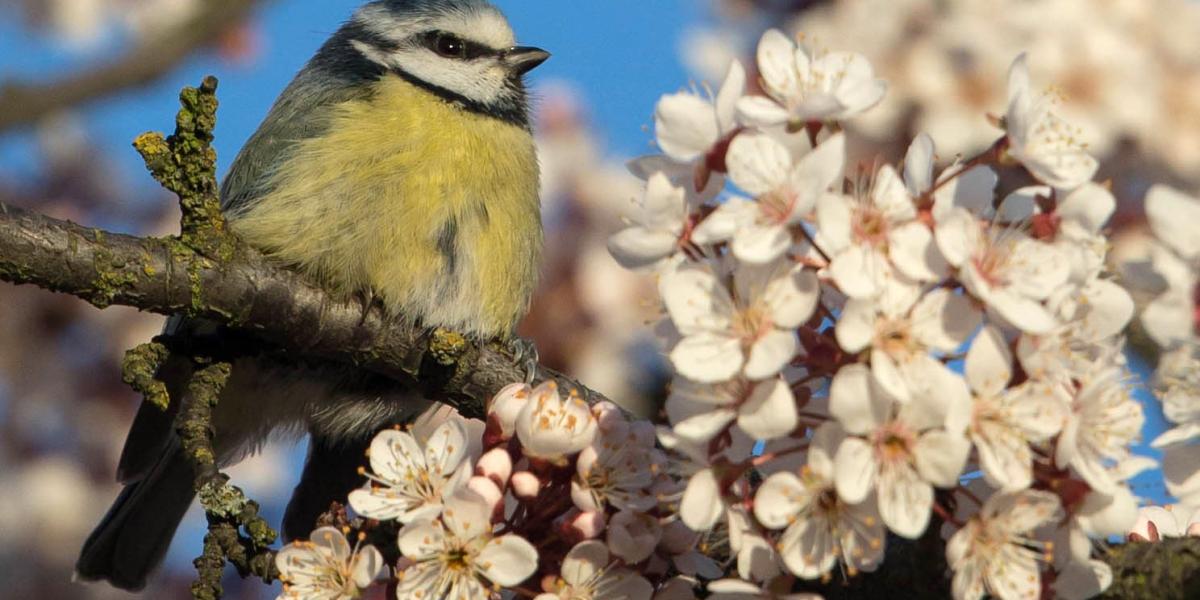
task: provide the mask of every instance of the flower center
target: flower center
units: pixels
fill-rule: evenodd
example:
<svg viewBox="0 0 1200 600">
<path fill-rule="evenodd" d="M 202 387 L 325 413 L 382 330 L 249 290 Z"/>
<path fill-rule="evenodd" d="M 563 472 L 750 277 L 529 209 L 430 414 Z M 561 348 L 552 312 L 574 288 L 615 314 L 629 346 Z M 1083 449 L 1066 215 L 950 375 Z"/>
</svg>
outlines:
<svg viewBox="0 0 1200 600">
<path fill-rule="evenodd" d="M 760 214 L 760 224 L 771 225 L 784 225 L 789 221 L 795 206 L 798 201 L 798 195 L 792 190 L 782 187 L 773 190 L 757 197 Z"/>
<path fill-rule="evenodd" d="M 860 204 L 856 212 L 853 222 L 853 234 L 856 241 L 871 246 L 880 246 L 886 243 L 888 228 L 888 221 L 882 212 L 872 206 L 864 206 Z"/>
<path fill-rule="evenodd" d="M 879 428 L 875 433 L 874 442 L 876 453 L 880 460 L 885 463 L 907 462 L 912 453 L 912 447 L 915 442 L 915 435 L 903 423 L 892 421 Z"/>
<path fill-rule="evenodd" d="M 743 346 L 749 347 L 770 331 L 773 326 L 770 311 L 759 303 L 745 308 L 735 314 L 733 322 L 733 332 L 742 342 Z"/>
<path fill-rule="evenodd" d="M 911 334 L 911 326 L 906 319 L 888 319 L 880 322 L 877 328 L 876 345 L 895 360 L 903 360 L 920 350 L 920 346 Z"/>
</svg>

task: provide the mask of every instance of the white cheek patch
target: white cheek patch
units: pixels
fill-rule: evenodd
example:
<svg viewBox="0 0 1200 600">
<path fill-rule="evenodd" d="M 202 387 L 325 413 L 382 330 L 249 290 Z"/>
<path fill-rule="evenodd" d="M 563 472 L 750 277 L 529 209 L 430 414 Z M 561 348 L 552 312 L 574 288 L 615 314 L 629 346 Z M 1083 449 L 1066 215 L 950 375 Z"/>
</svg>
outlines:
<svg viewBox="0 0 1200 600">
<path fill-rule="evenodd" d="M 390 62 L 388 54 L 374 46 L 359 40 L 351 40 L 350 43 L 359 53 L 372 62 L 391 69 L 394 65 Z"/>
<path fill-rule="evenodd" d="M 484 59 L 465 61 L 444 58 L 422 49 L 413 49 L 404 51 L 391 55 L 390 59 L 397 68 L 425 82 L 457 94 L 474 101 L 487 104 L 497 99 L 505 88 L 506 72 L 494 60 Z"/>
</svg>

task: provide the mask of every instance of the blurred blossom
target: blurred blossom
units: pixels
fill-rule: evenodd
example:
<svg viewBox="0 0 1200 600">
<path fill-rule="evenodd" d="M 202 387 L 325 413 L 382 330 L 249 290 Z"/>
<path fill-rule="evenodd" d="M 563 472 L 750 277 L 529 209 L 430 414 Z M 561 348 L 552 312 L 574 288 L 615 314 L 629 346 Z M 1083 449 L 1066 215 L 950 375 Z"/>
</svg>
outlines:
<svg viewBox="0 0 1200 600">
<path fill-rule="evenodd" d="M 994 139 L 994 131 L 983 115 L 1004 113 L 1003 75 L 1013 55 L 1028 50 L 1034 80 L 1054 83 L 1054 94 L 1062 96 L 1062 118 L 1081 129 L 1079 141 L 1103 161 L 1128 152 L 1121 142 L 1132 139 L 1138 152 L 1190 182 L 1200 182 L 1200 53 L 1195 40 L 1200 39 L 1200 5 L 1188 0 L 1033 0 L 1014 3 L 979 2 L 968 0 L 849 0 L 834 2 L 803 3 L 793 14 L 786 31 L 803 34 L 805 39 L 863 53 L 889 85 L 888 94 L 879 107 L 850 122 L 848 127 L 882 144 L 892 144 L 902 136 L 925 130 L 936 138 L 946 157 L 979 151 Z M 745 38 L 766 26 L 759 21 L 730 19 L 684 46 L 688 62 L 704 66 L 708 55 L 746 47 L 752 40 Z"/>
</svg>

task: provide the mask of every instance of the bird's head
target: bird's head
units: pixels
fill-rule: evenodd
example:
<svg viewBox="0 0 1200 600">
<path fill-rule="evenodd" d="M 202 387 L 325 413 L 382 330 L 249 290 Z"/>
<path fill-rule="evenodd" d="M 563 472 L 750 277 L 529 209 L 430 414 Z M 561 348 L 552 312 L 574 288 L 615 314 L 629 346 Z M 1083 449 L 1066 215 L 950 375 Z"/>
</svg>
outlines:
<svg viewBox="0 0 1200 600">
<path fill-rule="evenodd" d="M 498 9 L 485 0 L 376 0 L 361 7 L 339 34 L 345 37 L 344 51 L 354 50 L 377 68 L 403 77 L 414 83 L 483 111 L 499 113 L 525 112 L 526 96 L 522 76 L 549 58 L 549 53 L 538 48 L 516 45 L 515 36 L 506 18 Z"/>
</svg>

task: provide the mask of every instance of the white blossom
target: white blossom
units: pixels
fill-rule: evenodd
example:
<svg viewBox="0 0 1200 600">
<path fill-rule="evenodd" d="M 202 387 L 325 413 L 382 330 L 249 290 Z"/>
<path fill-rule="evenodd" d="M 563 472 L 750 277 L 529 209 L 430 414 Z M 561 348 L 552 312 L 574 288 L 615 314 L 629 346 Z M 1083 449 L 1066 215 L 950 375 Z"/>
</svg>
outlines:
<svg viewBox="0 0 1200 600">
<path fill-rule="evenodd" d="M 855 353 L 870 348 L 871 374 L 876 382 L 889 396 L 900 402 L 908 402 L 915 393 L 931 393 L 931 388 L 950 375 L 947 368 L 934 354 L 955 352 L 981 323 L 982 316 L 967 297 L 956 294 L 945 288 L 937 288 L 921 296 L 915 286 L 889 283 L 885 292 L 875 299 L 848 299 L 836 325 L 835 336 L 840 346 L 848 352 Z"/>
<path fill-rule="evenodd" d="M 652 267 L 671 257 L 679 250 L 688 210 L 685 190 L 673 185 L 665 174 L 658 172 L 649 178 L 634 224 L 611 236 L 608 241 L 608 249 L 617 262 L 627 268 Z"/>
<path fill-rule="evenodd" d="M 1006 491 L 1015 491 L 1029 487 L 1032 482 L 1033 444 L 1043 442 L 1059 432 L 1065 419 L 1065 410 L 1070 399 L 1056 382 L 1048 385 L 1029 381 L 1016 387 L 1007 387 L 1012 377 L 1012 355 L 1002 334 L 993 326 L 987 326 L 975 338 L 967 355 L 965 371 L 966 379 L 973 392 L 973 417 L 967 433 L 978 452 L 980 465 L 989 484 Z"/>
<path fill-rule="evenodd" d="M 735 116 L 737 103 L 744 92 L 746 76 L 744 67 L 736 60 L 730 63 L 726 76 L 715 98 L 710 100 L 689 92 L 684 92 L 663 96 L 658 103 L 655 112 L 655 131 L 658 145 L 669 158 L 680 163 L 704 162 L 717 144 L 736 130 Z"/>
<path fill-rule="evenodd" d="M 467 431 L 458 419 L 449 419 L 437 428 L 423 447 L 410 432 L 386 429 L 374 438 L 368 450 L 371 472 L 366 474 L 369 480 L 367 487 L 350 492 L 348 502 L 355 512 L 367 518 L 386 520 L 396 519 L 405 524 L 418 520 L 436 517 L 442 509 L 444 496 L 465 483 L 471 474 Z"/>
<path fill-rule="evenodd" d="M 935 234 L 938 246 L 949 263 L 958 269 L 958 275 L 967 291 L 987 304 L 990 309 L 1007 323 L 1023 331 L 1036 334 L 1047 333 L 1059 325 L 1058 320 L 1042 302 L 1067 282 L 1070 272 L 1069 262 L 1053 246 L 1033 239 L 1017 228 L 986 225 L 966 210 L 956 209 L 938 223 Z"/>
<path fill-rule="evenodd" d="M 597 422 L 588 405 L 573 389 L 565 400 L 561 397 L 556 382 L 548 381 L 533 389 L 530 399 L 525 403 L 517 417 L 515 425 L 516 434 L 521 443 L 522 452 L 527 456 L 557 462 L 564 461 L 566 456 L 577 453 L 591 444 L 596 434 Z"/>
<path fill-rule="evenodd" d="M 853 298 L 868 298 L 879 294 L 884 283 L 896 271 L 909 279 L 920 282 L 939 280 L 947 269 L 928 225 L 918 220 L 916 198 L 930 187 L 929 179 L 932 175 L 932 145 L 926 146 L 919 137 L 910 147 L 905 166 L 905 181 L 891 165 L 882 166 L 867 185 L 851 194 L 824 194 L 817 202 L 818 243 L 830 257 L 829 274 L 842 292 Z"/>
<path fill-rule="evenodd" d="M 736 422 L 739 428 L 754 439 L 765 440 L 777 438 L 793 433 L 798 423 L 796 402 L 790 387 L 779 377 L 757 382 L 740 379 L 714 384 L 702 384 L 679 378 L 673 383 L 666 405 L 666 412 L 676 434 L 694 442 L 706 442 L 730 424 Z"/>
<path fill-rule="evenodd" d="M 730 247 L 734 256 L 745 262 L 759 264 L 767 263 L 781 257 L 793 244 L 792 231 L 812 209 L 816 201 L 841 175 L 845 160 L 844 135 L 836 134 L 793 163 L 789 150 L 769 134 L 746 132 L 735 137 L 729 147 L 726 160 L 730 177 L 738 187 L 754 196 L 753 201 L 736 196 L 728 199 L 696 227 L 693 238 L 696 242 L 707 244 L 732 239 Z"/>
<path fill-rule="evenodd" d="M 840 560 L 852 575 L 858 571 L 873 571 L 883 559 L 885 532 L 877 511 L 875 499 L 869 496 L 862 502 L 853 505 L 839 498 L 834 482 L 836 477 L 834 459 L 844 434 L 836 423 L 824 423 L 814 433 L 808 456 L 808 463 L 798 476 L 790 472 L 775 473 L 765 480 L 754 498 L 754 514 L 762 524 L 771 529 L 786 528 L 777 545 L 784 563 L 790 572 L 802 578 L 815 579 L 830 572 Z"/>
<path fill-rule="evenodd" d="M 332 527 L 322 527 L 312 532 L 309 541 L 296 541 L 285 546 L 275 555 L 275 563 L 280 573 L 279 577 L 283 584 L 283 592 L 277 600 L 348 600 L 359 597 L 363 589 L 369 586 L 385 568 L 384 558 L 375 547 L 368 545 L 352 548 L 342 532 Z"/>
<path fill-rule="evenodd" d="M 682 338 L 670 352 L 671 361 L 681 375 L 701 383 L 727 381 L 740 373 L 751 379 L 765 379 L 779 372 L 797 353 L 799 345 L 794 329 L 808 319 L 815 309 L 819 293 L 818 279 L 812 271 L 785 260 L 762 266 L 739 264 L 733 274 L 734 295 L 725 285 L 710 264 L 684 263 L 665 273 L 660 280 L 659 289 L 672 321 Z"/>
<path fill-rule="evenodd" d="M 1009 71 L 1007 111 L 1005 117 L 1005 126 L 1009 141 L 1009 153 L 1020 162 L 1040 181 L 1056 188 L 1072 189 L 1091 179 L 1098 168 L 1098 162 L 1088 154 L 1079 129 L 1068 123 L 1057 114 L 1054 98 L 1047 94 L 1038 95 L 1032 90 L 1025 55 L 1021 54 L 1014 61 Z"/>
<path fill-rule="evenodd" d="M 555 591 L 537 595 L 534 600 L 650 600 L 654 588 L 646 579 L 627 569 L 614 566 L 604 542 L 584 541 L 574 546 L 564 558 L 560 575 L 554 583 Z"/>
<path fill-rule="evenodd" d="M 576 460 L 576 474 L 571 483 L 571 496 L 576 506 L 582 511 L 602 511 L 610 505 L 619 510 L 626 509 L 645 511 L 656 505 L 657 501 L 650 489 L 656 473 L 665 459 L 654 447 L 654 427 L 648 422 L 627 423 L 623 419 L 597 435 L 591 444 L 582 450 Z"/>
<path fill-rule="evenodd" d="M 1092 488 L 1104 492 L 1110 492 L 1126 478 L 1121 475 L 1121 463 L 1131 458 L 1130 446 L 1139 437 L 1144 420 L 1141 406 L 1131 395 L 1125 380 L 1126 373 L 1118 367 L 1101 365 L 1078 382 L 1078 390 L 1074 391 L 1066 423 L 1058 440 L 1055 458 L 1058 467 L 1073 467 Z"/>
<path fill-rule="evenodd" d="M 1157 185 L 1148 192 L 1145 199 L 1146 214 L 1153 232 L 1160 243 L 1153 251 L 1151 258 L 1154 269 L 1166 282 L 1166 290 L 1149 304 L 1142 313 L 1141 320 L 1148 333 L 1159 345 L 1167 347 L 1176 342 L 1195 340 L 1197 336 L 1196 290 L 1200 280 L 1200 229 L 1194 225 L 1200 217 L 1200 200 L 1167 186 Z"/>
<path fill-rule="evenodd" d="M 501 586 L 515 586 L 531 576 L 537 568 L 538 554 L 535 548 L 522 538 L 513 534 L 494 536 L 491 518 L 492 508 L 483 498 L 469 490 L 462 489 L 446 499 L 445 507 L 439 519 L 413 523 L 403 529 L 398 540 L 401 554 L 412 563 L 397 574 L 397 600 L 421 600 L 429 598 L 443 598 L 447 600 L 472 600 L 489 597 L 489 583 Z"/>
<path fill-rule="evenodd" d="M 1012 494 L 994 493 L 975 516 L 950 538 L 946 548 L 947 561 L 954 572 L 952 590 L 955 600 L 978 600 L 989 594 L 1001 600 L 1036 600 L 1041 594 L 1039 558 L 1043 557 L 1032 548 L 1029 536 L 1034 529 L 1057 518 L 1060 514 L 1059 498 L 1050 492 L 1025 490 Z"/>
<path fill-rule="evenodd" d="M 962 434 L 966 419 L 966 384 L 960 379 L 948 379 L 942 383 L 945 394 L 918 395 L 906 404 L 897 404 L 874 384 L 866 365 L 852 364 L 839 370 L 830 387 L 830 412 L 851 436 L 842 441 L 835 458 L 835 484 L 840 497 L 848 503 L 861 503 L 876 489 L 879 511 L 887 528 L 904 537 L 917 538 L 927 526 L 933 502 L 933 486 L 952 487 L 957 483 L 970 451 L 970 443 Z"/>
<path fill-rule="evenodd" d="M 770 29 L 761 37 L 757 50 L 757 61 L 767 97 L 749 95 L 738 102 L 737 109 L 742 119 L 757 125 L 767 126 L 787 123 L 793 126 L 810 121 L 840 120 L 854 116 L 874 106 L 883 98 L 887 86 L 883 80 L 875 78 L 871 64 L 858 53 L 814 51 L 798 45 L 777 29 Z"/>
</svg>

